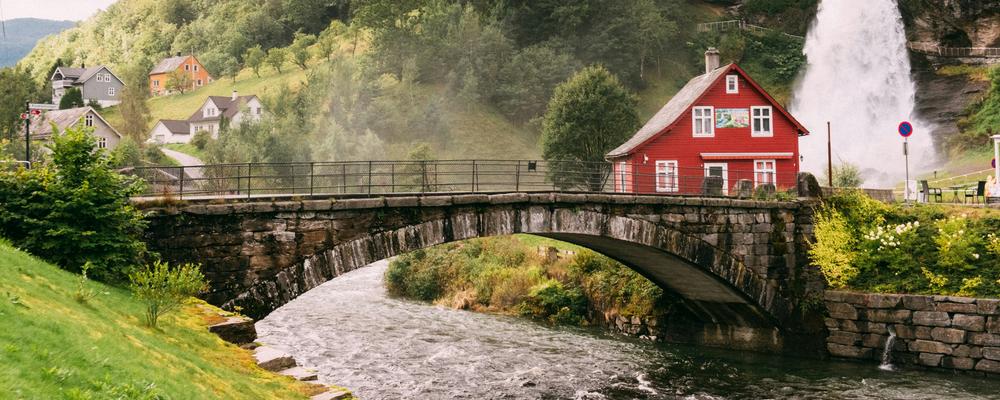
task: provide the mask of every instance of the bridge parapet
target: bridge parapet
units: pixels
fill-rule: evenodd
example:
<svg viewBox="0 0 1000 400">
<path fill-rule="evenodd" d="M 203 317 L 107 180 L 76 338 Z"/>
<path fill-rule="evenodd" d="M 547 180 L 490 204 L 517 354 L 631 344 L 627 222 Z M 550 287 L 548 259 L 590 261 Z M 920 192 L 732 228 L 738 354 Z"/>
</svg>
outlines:
<svg viewBox="0 0 1000 400">
<path fill-rule="evenodd" d="M 148 246 L 170 262 L 200 262 L 210 283 L 208 301 L 258 318 L 314 287 L 341 274 L 379 260 L 432 245 L 478 237 L 519 233 L 537 234 L 576 243 L 615 258 L 683 298 L 694 317 L 715 327 L 722 325 L 735 329 L 775 329 L 797 333 L 803 325 L 802 300 L 822 290 L 822 284 L 805 259 L 805 250 L 812 235 L 813 201 L 772 202 L 730 199 L 623 195 L 555 192 L 549 193 L 468 194 L 363 198 L 222 202 L 192 202 L 168 205 L 140 204 L 149 214 Z M 763 335 L 742 347 L 784 349 L 785 343 L 774 335 Z M 727 341 L 740 332 L 731 331 L 727 339 L 703 337 L 702 342 Z"/>
</svg>

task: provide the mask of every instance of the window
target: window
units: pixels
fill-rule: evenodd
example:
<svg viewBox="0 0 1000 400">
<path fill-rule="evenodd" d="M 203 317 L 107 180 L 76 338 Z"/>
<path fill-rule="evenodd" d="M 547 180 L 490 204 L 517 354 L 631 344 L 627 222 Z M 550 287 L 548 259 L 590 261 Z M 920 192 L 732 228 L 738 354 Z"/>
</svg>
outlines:
<svg viewBox="0 0 1000 400">
<path fill-rule="evenodd" d="M 198 79 L 197 82 L 197 86 L 202 86 L 203 83 L 201 79 Z"/>
<path fill-rule="evenodd" d="M 626 182 L 627 175 L 626 168 L 626 162 L 619 162 L 618 166 L 619 170 L 619 192 L 624 193 L 628 192 Z"/>
<path fill-rule="evenodd" d="M 106 149 L 107 147 L 107 138 L 103 137 L 99 137 L 97 142 L 98 146 L 98 148 L 102 149 Z"/>
<path fill-rule="evenodd" d="M 678 172 L 677 161 L 656 161 L 656 192 L 679 192 L 678 181 Z"/>
<path fill-rule="evenodd" d="M 193 69 L 196 73 L 197 72 L 199 68 L 198 65 L 193 65 Z"/>
<path fill-rule="evenodd" d="M 738 94 L 738 75 L 728 75 L 726 78 L 726 94 Z"/>
<path fill-rule="evenodd" d="M 262 113 L 262 107 L 256 107 L 255 110 L 255 114 L 257 115 L 261 115 Z"/>
<path fill-rule="evenodd" d="M 751 107 L 752 121 L 752 136 L 765 137 L 773 136 L 772 127 L 772 108 L 769 106 L 757 106 L 755 107 Z"/>
<path fill-rule="evenodd" d="M 116 89 L 113 87 L 109 87 L 107 91 L 108 96 L 115 96 L 116 92 Z"/>
<path fill-rule="evenodd" d="M 94 116 L 89 114 L 85 116 L 85 126 L 89 127 L 93 127 L 94 125 Z"/>
<path fill-rule="evenodd" d="M 190 71 L 190 66 L 189 64 L 185 64 L 184 67 L 185 71 Z"/>
<path fill-rule="evenodd" d="M 159 80 L 153 80 L 153 87 L 155 88 L 159 87 Z"/>
<path fill-rule="evenodd" d="M 755 187 L 766 184 L 770 184 L 774 185 L 776 181 L 775 177 L 776 173 L 775 160 L 754 160 L 754 181 Z"/>
<path fill-rule="evenodd" d="M 698 137 L 710 137 L 714 136 L 714 111 L 713 107 L 693 107 L 693 136 Z"/>
</svg>

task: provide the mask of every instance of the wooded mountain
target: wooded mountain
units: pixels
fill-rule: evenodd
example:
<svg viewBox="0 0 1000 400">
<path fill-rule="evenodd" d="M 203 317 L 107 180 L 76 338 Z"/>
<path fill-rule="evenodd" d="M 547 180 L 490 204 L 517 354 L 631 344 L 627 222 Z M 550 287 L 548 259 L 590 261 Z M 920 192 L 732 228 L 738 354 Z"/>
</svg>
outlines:
<svg viewBox="0 0 1000 400">
<path fill-rule="evenodd" d="M 11 66 L 31 51 L 39 40 L 46 36 L 60 32 L 73 26 L 76 22 L 70 21 L 59 21 L 31 18 L 20 18 L 4 21 L 5 37 L 0 37 L 0 67 Z"/>
</svg>

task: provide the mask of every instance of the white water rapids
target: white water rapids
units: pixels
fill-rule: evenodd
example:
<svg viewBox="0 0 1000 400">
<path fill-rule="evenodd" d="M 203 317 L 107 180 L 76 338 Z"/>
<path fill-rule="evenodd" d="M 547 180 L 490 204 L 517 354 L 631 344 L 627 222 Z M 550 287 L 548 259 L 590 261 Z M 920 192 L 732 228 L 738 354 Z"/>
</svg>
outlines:
<svg viewBox="0 0 1000 400">
<path fill-rule="evenodd" d="M 853 163 L 860 167 L 866 179 L 865 186 L 889 186 L 904 179 L 903 139 L 897 132 L 898 123 L 907 119 L 914 125 L 914 134 L 909 138 L 910 154 L 910 175 L 931 163 L 933 156 L 930 126 L 915 114 L 915 85 L 912 79 L 903 24 L 896 0 L 824 0 L 820 3 L 816 20 L 808 33 L 804 50 L 808 63 L 804 74 L 796 86 L 790 111 L 812 133 L 799 141 L 803 159 L 803 170 L 814 173 L 818 177 L 826 177 L 827 155 L 827 120 L 832 124 L 833 162 L 835 166 L 845 162 Z"/>
</svg>

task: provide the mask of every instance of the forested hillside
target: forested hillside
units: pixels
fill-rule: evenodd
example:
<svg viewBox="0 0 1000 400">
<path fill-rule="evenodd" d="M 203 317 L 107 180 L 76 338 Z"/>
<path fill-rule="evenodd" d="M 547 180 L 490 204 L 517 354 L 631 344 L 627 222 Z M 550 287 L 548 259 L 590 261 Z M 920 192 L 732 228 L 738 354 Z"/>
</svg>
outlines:
<svg viewBox="0 0 1000 400">
<path fill-rule="evenodd" d="M 75 22 L 69 21 L 59 21 L 30 18 L 18 18 L 4 21 L 4 36 L 0 41 L 0 67 L 13 65 L 32 50 L 40 39 L 48 35 L 55 34 L 73 26 Z"/>
<path fill-rule="evenodd" d="M 19 66 L 41 85 L 54 65 L 108 64 L 132 87 L 146 88 L 146 72 L 160 58 L 177 52 L 195 54 L 220 82 L 189 94 L 188 108 L 209 93 L 222 94 L 250 79 L 261 80 L 252 87 L 268 88 L 262 95 L 272 114 L 259 125 L 241 127 L 204 148 L 209 162 L 284 161 L 422 157 L 443 158 L 500 157 L 538 157 L 539 121 L 556 86 L 588 65 L 602 64 L 639 96 L 639 116 L 643 120 L 659 109 L 684 82 L 702 72 L 702 54 L 707 46 L 720 46 L 725 59 L 740 62 L 780 99 L 787 99 L 788 89 L 802 62 L 801 44 L 779 35 L 757 36 L 738 32 L 698 33 L 697 22 L 741 17 L 738 10 L 698 0 L 591 0 L 574 2 L 477 0 L 471 1 L 421 0 L 122 0 L 77 27 L 43 41 Z M 120 129 L 141 144 L 155 117 L 188 115 L 194 109 L 160 109 L 171 101 L 147 100 L 135 89 L 110 113 Z M 743 7 L 765 18 L 782 12 L 752 5 L 774 0 L 752 0 Z M 777 6 L 798 9 L 805 7 L 795 1 Z M 301 76 L 289 78 L 288 70 L 303 70 Z"/>
</svg>

